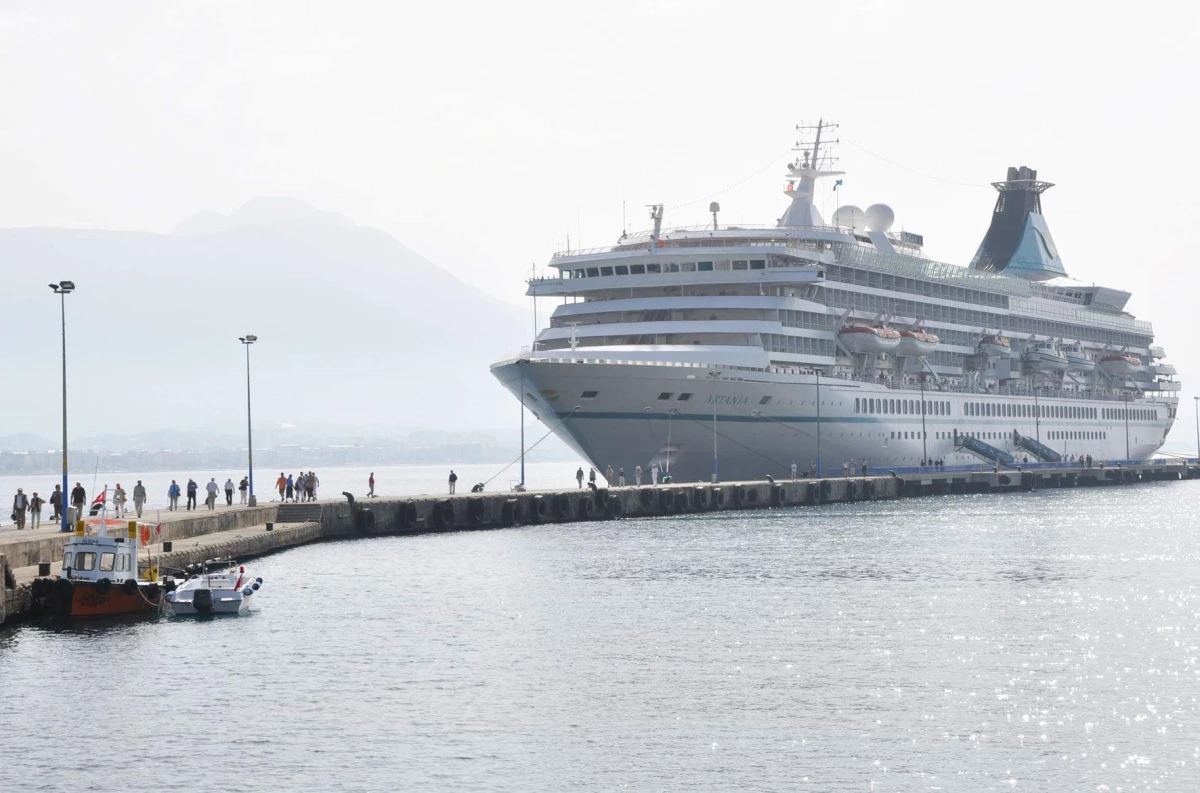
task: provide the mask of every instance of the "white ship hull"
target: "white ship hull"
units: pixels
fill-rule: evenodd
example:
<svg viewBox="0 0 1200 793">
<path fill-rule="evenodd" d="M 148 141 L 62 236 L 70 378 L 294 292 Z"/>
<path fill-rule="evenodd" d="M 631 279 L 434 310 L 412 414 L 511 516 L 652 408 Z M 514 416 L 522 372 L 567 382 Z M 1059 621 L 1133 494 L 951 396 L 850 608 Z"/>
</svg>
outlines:
<svg viewBox="0 0 1200 793">
<path fill-rule="evenodd" d="M 1038 439 L 1065 455 L 1092 455 L 1096 460 L 1145 459 L 1160 446 L 1168 425 L 1166 403 L 1141 402 L 1137 406 L 1156 410 L 1157 420 L 1130 421 L 1127 454 L 1125 421 L 1114 419 L 965 416 L 964 402 L 1020 406 L 1032 415 L 1034 397 L 925 391 L 926 403 L 940 402 L 945 413 L 924 415 L 924 440 L 920 410 L 892 415 L 855 411 L 855 400 L 902 400 L 919 405 L 922 392 L 839 378 L 820 377 L 820 418 L 817 414 L 817 378 L 812 375 L 763 373 L 688 366 L 534 361 L 521 365 L 509 361 L 492 367 L 494 375 L 517 396 L 521 393 L 523 371 L 527 406 L 598 470 L 624 467 L 630 482 L 635 465 L 647 472 L 655 461 L 677 481 L 711 481 L 715 469 L 723 481 L 789 476 L 793 460 L 802 471 L 819 460 L 823 474 L 837 473 L 850 460 L 880 469 L 919 465 L 923 457 L 942 459 L 948 465 L 979 463 L 978 457 L 954 447 L 954 432 L 970 433 L 1020 459 L 1027 453 L 1012 446 L 1012 430 Z M 1123 406 L 1110 400 L 1041 400 L 1038 410 L 1089 407 L 1104 411 Z"/>
</svg>

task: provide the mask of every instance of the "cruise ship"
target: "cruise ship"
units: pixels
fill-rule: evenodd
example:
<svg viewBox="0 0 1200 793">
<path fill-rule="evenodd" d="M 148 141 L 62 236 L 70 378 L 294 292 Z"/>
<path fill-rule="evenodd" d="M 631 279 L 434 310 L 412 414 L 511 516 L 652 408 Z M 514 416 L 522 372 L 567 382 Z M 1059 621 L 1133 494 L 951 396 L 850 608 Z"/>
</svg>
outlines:
<svg viewBox="0 0 1200 793">
<path fill-rule="evenodd" d="M 893 230 L 895 212 L 885 204 L 838 207 L 827 222 L 814 202 L 815 189 L 841 175 L 830 152 L 831 124 L 796 127 L 802 138 L 786 171 L 781 217 L 771 226 L 721 225 L 718 204 L 711 204 L 712 222 L 702 227 L 667 228 L 662 205 L 651 207 L 649 231 L 622 235 L 609 247 L 555 253 L 549 263 L 556 276 L 529 279 L 527 295 L 556 302 L 548 323 L 527 350 L 491 366 L 494 375 L 546 425 L 600 471 L 642 468 L 647 482 L 652 466 L 676 481 L 744 480 L 801 473 L 840 474 L 848 467 L 884 470 L 932 465 L 1013 464 L 1081 459 L 1108 461 L 1146 459 L 1162 445 L 1176 417 L 1180 385 L 1149 323 L 1124 311 L 1130 292 L 1070 281 L 1042 211 L 1042 196 L 1052 185 L 1026 166 L 1008 168 L 979 249 L 967 267 L 927 259 L 921 234 Z"/>
</svg>

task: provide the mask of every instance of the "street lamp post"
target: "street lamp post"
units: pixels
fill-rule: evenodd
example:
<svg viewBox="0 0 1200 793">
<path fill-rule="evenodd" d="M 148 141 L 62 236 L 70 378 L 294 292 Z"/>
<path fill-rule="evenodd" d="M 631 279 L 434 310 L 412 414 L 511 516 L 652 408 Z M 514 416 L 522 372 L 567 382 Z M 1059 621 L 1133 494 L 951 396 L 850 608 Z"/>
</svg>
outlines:
<svg viewBox="0 0 1200 793">
<path fill-rule="evenodd" d="M 816 380 L 816 416 L 817 422 L 816 435 L 817 463 L 817 473 L 819 479 L 823 476 L 823 464 L 821 454 L 821 412 L 820 389 L 820 369 L 815 370 Z"/>
<path fill-rule="evenodd" d="M 68 453 L 67 430 L 67 393 L 66 360 L 65 311 L 65 296 L 75 290 L 75 284 L 71 281 L 64 280 L 56 284 L 50 284 L 49 287 L 60 296 L 62 336 L 62 486 L 59 505 L 62 519 L 61 531 L 66 532 L 70 531 L 68 516 Z"/>
<path fill-rule="evenodd" d="M 1129 429 L 1130 396 L 1127 392 L 1125 395 L 1125 407 L 1124 411 L 1125 437 L 1126 452 L 1125 459 L 1130 460 Z"/>
<path fill-rule="evenodd" d="M 251 389 L 250 366 L 250 346 L 258 340 L 256 335 L 247 335 L 238 339 L 245 346 L 246 356 L 247 386 L 247 425 L 248 447 L 248 505 L 252 507 L 256 506 L 256 498 L 254 492 L 253 465 L 252 429 L 251 418 Z"/>
</svg>

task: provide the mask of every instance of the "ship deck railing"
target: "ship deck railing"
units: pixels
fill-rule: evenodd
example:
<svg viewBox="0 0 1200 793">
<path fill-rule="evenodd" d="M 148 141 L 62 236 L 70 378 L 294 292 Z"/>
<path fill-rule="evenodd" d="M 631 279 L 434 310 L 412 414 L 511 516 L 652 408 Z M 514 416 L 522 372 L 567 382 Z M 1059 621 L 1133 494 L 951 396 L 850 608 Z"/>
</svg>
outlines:
<svg viewBox="0 0 1200 793">
<path fill-rule="evenodd" d="M 822 374 L 822 380 L 829 385 L 849 381 L 885 386 L 890 390 L 925 394 L 932 398 L 939 394 L 951 393 L 988 398 L 998 396 L 1017 396 L 1053 399 L 1069 399 L 1135 403 L 1139 400 L 1129 392 L 1059 390 L 1047 388 L 1034 389 L 1016 387 L 984 388 L 954 383 L 927 384 L 922 390 L 919 382 L 905 378 L 884 378 L 846 374 Z M 747 374 L 791 374 L 813 376 L 817 372 L 801 367 L 785 367 L 773 366 L 768 369 L 708 362 L 655 360 L 583 355 L 561 356 L 538 355 L 540 351 L 532 351 L 523 347 L 520 354 L 501 363 L 521 361 L 563 364 L 649 366 L 703 369 L 714 371 L 733 371 Z M 743 375 L 737 379 L 748 379 Z"/>
<path fill-rule="evenodd" d="M 1011 465 L 984 463 L 977 463 L 965 465 L 928 466 L 870 466 L 869 461 L 864 474 L 860 465 L 852 469 L 850 478 L 862 476 L 942 474 L 991 472 L 998 469 L 1005 472 L 1074 469 L 1085 468 L 1084 463 L 1077 459 L 1073 461 L 1049 462 L 1015 460 Z M 1150 460 L 1119 459 L 1113 460 L 1093 460 L 1092 470 L 1118 469 L 1124 466 L 1149 464 L 1160 465 L 1178 464 L 1178 460 L 1155 458 Z M 827 479 L 838 476 L 830 470 L 825 473 Z"/>
</svg>

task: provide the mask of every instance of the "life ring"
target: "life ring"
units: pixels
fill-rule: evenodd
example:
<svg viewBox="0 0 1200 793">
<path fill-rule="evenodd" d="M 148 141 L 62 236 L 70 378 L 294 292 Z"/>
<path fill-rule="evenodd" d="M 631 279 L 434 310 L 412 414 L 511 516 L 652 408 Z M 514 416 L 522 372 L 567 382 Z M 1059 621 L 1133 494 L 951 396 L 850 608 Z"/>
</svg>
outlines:
<svg viewBox="0 0 1200 793">
<path fill-rule="evenodd" d="M 107 578 L 102 578 L 97 581 L 95 588 L 97 593 L 101 595 L 106 595 L 111 591 L 112 585 L 112 581 Z"/>
<path fill-rule="evenodd" d="M 143 546 L 148 546 L 151 536 L 151 532 L 149 526 L 145 525 L 141 525 L 139 534 L 142 547 Z"/>
<path fill-rule="evenodd" d="M 132 596 L 137 594 L 138 590 L 138 584 L 136 579 L 127 579 L 123 582 L 122 587 L 126 595 Z"/>
</svg>

